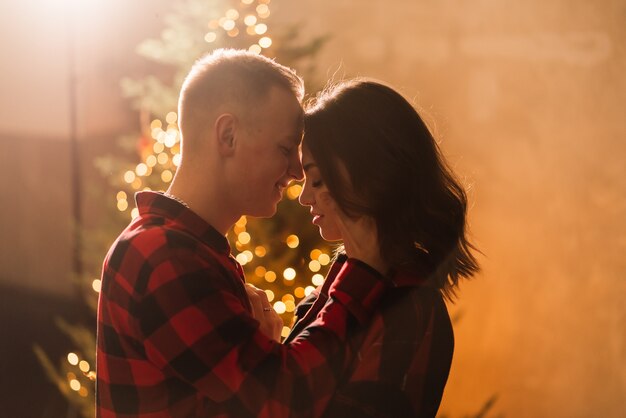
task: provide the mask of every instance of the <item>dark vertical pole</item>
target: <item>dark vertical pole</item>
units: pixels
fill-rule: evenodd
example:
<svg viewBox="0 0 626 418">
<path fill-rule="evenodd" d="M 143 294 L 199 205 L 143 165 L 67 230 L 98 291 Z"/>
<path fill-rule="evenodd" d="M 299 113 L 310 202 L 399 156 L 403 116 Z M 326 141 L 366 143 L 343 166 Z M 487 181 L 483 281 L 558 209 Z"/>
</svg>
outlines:
<svg viewBox="0 0 626 418">
<path fill-rule="evenodd" d="M 77 78 L 76 45 L 76 11 L 71 9 L 67 11 L 68 22 L 67 26 L 68 34 L 68 59 L 69 75 L 68 84 L 69 118 L 70 168 L 73 230 L 73 272 L 77 278 L 83 274 L 83 267 L 81 250 L 82 246 L 81 227 L 82 227 L 81 188 L 81 179 L 80 158 L 77 127 Z"/>
</svg>

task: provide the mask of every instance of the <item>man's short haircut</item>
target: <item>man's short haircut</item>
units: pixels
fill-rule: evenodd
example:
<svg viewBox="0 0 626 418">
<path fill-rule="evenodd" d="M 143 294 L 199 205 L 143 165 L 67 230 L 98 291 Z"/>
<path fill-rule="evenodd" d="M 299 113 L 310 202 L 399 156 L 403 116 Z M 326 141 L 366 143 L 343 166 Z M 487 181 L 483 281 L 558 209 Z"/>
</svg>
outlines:
<svg viewBox="0 0 626 418">
<path fill-rule="evenodd" d="M 304 98 L 304 82 L 292 69 L 282 65 L 271 59 L 261 55 L 244 50 L 226 49 L 218 49 L 197 60 L 184 80 L 179 97 L 179 126 L 184 135 L 190 119 L 192 124 L 197 126 L 198 120 L 194 123 L 193 119 L 202 118 L 210 112 L 216 110 L 223 105 L 232 105 L 241 109 L 253 109 L 259 106 L 269 93 L 270 89 L 275 86 L 284 88 L 288 91 L 292 92 L 299 102 Z"/>
</svg>

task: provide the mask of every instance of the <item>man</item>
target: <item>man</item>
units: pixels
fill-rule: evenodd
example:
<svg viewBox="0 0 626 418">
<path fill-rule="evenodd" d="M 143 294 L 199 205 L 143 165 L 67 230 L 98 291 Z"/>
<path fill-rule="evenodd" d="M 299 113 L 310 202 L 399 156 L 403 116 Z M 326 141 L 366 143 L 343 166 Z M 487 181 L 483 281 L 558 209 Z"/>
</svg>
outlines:
<svg viewBox="0 0 626 418">
<path fill-rule="evenodd" d="M 264 57 L 243 51 L 219 50 L 197 61 L 182 86 L 179 102 L 179 125 L 182 136 L 182 160 L 168 193 L 141 192 L 136 195 L 139 214 L 115 241 L 104 262 L 98 311 L 96 412 L 98 417 L 251 417 L 320 416 L 340 377 L 349 365 L 349 352 L 345 342 L 349 332 L 367 322 L 385 287 L 385 278 L 362 261 L 348 259 L 329 292 L 329 301 L 316 320 L 288 345 L 282 345 L 265 334 L 275 334 L 280 325 L 263 292 L 246 290 L 242 269 L 231 255 L 225 233 L 241 215 L 266 217 L 274 214 L 284 188 L 293 180 L 301 179 L 300 144 L 302 133 L 302 80 L 291 70 Z"/>
</svg>

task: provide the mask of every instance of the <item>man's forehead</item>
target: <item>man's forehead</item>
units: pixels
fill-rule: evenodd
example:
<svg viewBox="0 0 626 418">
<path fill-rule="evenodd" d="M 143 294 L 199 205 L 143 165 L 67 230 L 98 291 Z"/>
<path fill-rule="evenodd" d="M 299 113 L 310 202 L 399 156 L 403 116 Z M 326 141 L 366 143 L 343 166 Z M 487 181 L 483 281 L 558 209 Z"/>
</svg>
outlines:
<svg viewBox="0 0 626 418">
<path fill-rule="evenodd" d="M 304 134 L 304 119 L 300 118 L 298 121 L 294 130 L 289 136 L 288 134 L 288 139 L 296 145 L 300 145 L 302 141 Z"/>
</svg>

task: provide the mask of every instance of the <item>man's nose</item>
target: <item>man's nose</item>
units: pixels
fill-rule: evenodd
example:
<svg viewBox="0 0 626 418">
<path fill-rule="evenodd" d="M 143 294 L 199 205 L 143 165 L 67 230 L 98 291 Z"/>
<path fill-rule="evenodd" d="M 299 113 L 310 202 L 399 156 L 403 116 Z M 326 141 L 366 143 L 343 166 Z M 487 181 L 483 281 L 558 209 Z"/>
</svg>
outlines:
<svg viewBox="0 0 626 418">
<path fill-rule="evenodd" d="M 290 164 L 289 174 L 297 181 L 300 181 L 304 179 L 304 174 L 302 165 L 299 154 L 298 156 L 297 154 L 292 160 Z"/>
</svg>

